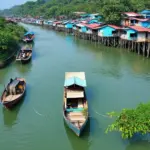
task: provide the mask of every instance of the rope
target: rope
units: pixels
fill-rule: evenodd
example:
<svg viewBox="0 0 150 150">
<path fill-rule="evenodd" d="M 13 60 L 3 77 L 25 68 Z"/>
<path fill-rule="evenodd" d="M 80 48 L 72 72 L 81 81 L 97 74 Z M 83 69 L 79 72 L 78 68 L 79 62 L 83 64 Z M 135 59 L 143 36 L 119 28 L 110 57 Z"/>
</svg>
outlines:
<svg viewBox="0 0 150 150">
<path fill-rule="evenodd" d="M 44 115 L 40 113 L 33 107 L 34 112 L 40 116 L 43 116 L 44 118 Z"/>
<path fill-rule="evenodd" d="M 110 116 L 101 114 L 96 111 L 93 111 L 100 116 L 108 118 L 112 118 Z"/>
</svg>

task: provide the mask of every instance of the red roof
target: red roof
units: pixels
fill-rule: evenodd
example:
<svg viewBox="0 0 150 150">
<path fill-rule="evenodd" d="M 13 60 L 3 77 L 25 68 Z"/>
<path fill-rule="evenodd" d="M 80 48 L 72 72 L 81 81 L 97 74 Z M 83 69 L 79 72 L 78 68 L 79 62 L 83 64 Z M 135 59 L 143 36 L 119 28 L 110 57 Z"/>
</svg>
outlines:
<svg viewBox="0 0 150 150">
<path fill-rule="evenodd" d="M 86 24 L 88 22 L 86 21 L 82 21 L 80 22 Z"/>
<path fill-rule="evenodd" d="M 128 16 L 142 16 L 140 14 L 133 12 L 125 12 L 122 14 L 126 14 Z"/>
<path fill-rule="evenodd" d="M 83 24 L 83 23 L 81 24 L 89 28 L 94 29 L 101 26 L 101 25 L 96 23 L 90 24 Z"/>
<path fill-rule="evenodd" d="M 115 29 L 121 29 L 121 27 L 114 25 L 108 25 L 110 24 L 106 25 L 109 26 Z"/>
<path fill-rule="evenodd" d="M 63 23 L 61 21 L 58 21 L 54 22 L 54 24 L 58 24 Z"/>
<path fill-rule="evenodd" d="M 140 18 L 130 18 L 130 20 L 134 19 L 132 20 L 137 20 L 142 22 L 146 21 L 150 21 L 150 19 L 148 18 L 144 19 Z"/>
<path fill-rule="evenodd" d="M 145 28 L 140 26 L 132 26 L 128 27 L 139 32 L 150 32 L 150 29 L 149 28 Z"/>
</svg>

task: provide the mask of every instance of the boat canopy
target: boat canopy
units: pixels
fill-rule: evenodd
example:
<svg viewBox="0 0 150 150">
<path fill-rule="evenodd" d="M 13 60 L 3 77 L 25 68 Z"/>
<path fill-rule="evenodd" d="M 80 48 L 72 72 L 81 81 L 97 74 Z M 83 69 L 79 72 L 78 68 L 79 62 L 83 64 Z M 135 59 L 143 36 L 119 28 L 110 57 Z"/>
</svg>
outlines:
<svg viewBox="0 0 150 150">
<path fill-rule="evenodd" d="M 20 81 L 18 80 L 13 80 L 10 84 L 7 90 L 12 94 L 12 93 L 15 94 L 16 92 L 15 93 L 16 90 L 15 89 L 17 85 L 18 85 Z"/>
<path fill-rule="evenodd" d="M 77 77 L 73 77 L 66 79 L 64 85 L 65 87 L 69 86 L 74 85 L 74 84 L 82 87 L 86 87 L 86 81 L 81 79 Z"/>
<path fill-rule="evenodd" d="M 32 50 L 32 46 L 28 45 L 26 45 L 22 47 L 21 50 L 25 51 L 25 50 L 29 51 L 27 50 Z"/>
<path fill-rule="evenodd" d="M 34 32 L 28 32 L 23 35 L 25 36 L 30 35 L 34 35 Z"/>
<path fill-rule="evenodd" d="M 67 98 L 83 98 L 84 96 L 84 91 L 73 91 L 69 90 L 68 92 L 67 90 Z"/>
</svg>

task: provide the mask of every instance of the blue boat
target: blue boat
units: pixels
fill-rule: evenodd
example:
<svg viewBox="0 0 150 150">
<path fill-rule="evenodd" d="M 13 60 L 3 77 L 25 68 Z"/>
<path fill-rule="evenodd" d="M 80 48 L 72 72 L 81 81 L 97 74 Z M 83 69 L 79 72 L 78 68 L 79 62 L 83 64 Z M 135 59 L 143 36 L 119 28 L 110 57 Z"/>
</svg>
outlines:
<svg viewBox="0 0 150 150">
<path fill-rule="evenodd" d="M 33 42 L 34 38 L 34 32 L 28 32 L 24 34 L 24 36 L 23 41 L 27 43 L 32 42 Z"/>
<path fill-rule="evenodd" d="M 85 73 L 83 72 L 66 72 L 65 76 L 64 91 L 64 95 L 63 112 L 63 116 L 66 123 L 71 130 L 78 136 L 80 136 L 86 125 L 88 121 L 88 103 L 86 97 L 85 90 L 86 84 Z"/>
</svg>

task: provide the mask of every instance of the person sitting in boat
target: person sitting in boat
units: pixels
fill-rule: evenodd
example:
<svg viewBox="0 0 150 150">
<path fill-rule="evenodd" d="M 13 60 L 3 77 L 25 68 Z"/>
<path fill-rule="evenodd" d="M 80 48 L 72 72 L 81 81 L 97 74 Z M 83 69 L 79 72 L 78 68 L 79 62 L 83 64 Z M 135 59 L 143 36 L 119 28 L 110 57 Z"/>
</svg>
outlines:
<svg viewBox="0 0 150 150">
<path fill-rule="evenodd" d="M 22 56 L 24 59 L 26 55 L 25 54 L 24 52 L 22 55 Z"/>
<path fill-rule="evenodd" d="M 10 80 L 10 83 L 14 82 L 13 81 L 12 77 Z"/>
</svg>

